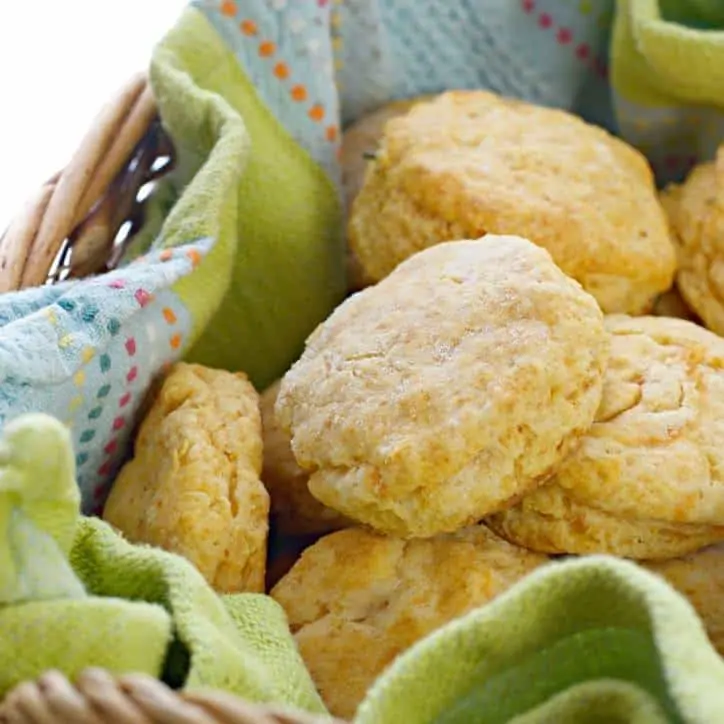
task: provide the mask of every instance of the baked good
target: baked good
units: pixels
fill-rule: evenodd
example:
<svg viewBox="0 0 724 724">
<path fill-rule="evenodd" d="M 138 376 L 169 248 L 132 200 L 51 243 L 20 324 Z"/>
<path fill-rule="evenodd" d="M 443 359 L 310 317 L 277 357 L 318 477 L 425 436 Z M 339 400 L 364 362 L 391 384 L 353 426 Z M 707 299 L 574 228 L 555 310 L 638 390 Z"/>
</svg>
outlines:
<svg viewBox="0 0 724 724">
<path fill-rule="evenodd" d="M 544 489 L 534 492 L 531 498 L 490 520 L 494 528 L 519 544 L 532 545 L 532 540 L 557 539 L 556 547 L 572 552 L 590 552 L 604 534 L 607 538 L 605 551 L 631 556 L 628 547 L 618 549 L 611 536 L 624 535 L 624 521 L 658 521 L 657 525 L 677 526 L 681 524 L 704 526 L 706 544 L 721 540 L 724 523 L 724 339 L 688 321 L 673 318 L 610 316 L 604 322 L 611 339 L 610 358 L 605 378 L 603 398 L 594 423 L 582 439 L 579 447 L 558 469 Z M 646 558 L 673 554 L 655 535 L 647 544 Z M 567 511 L 558 501 L 565 498 L 588 509 L 585 513 Z M 602 514 L 607 512 L 606 529 L 621 524 L 622 530 L 612 534 L 594 530 L 603 523 Z M 686 546 L 701 547 L 697 533 Z M 673 555 L 688 552 L 678 549 Z M 539 549 L 549 551 L 550 544 Z"/>
<path fill-rule="evenodd" d="M 193 563 L 212 586 L 220 592 L 264 591 L 269 508 L 269 497 L 260 479 L 262 463 L 262 439 L 258 395 L 244 374 L 211 369 L 199 365 L 179 363 L 171 369 L 139 430 L 132 459 L 124 466 L 114 484 L 102 516 L 130 541 L 150 544 L 184 556 Z"/>
<path fill-rule="evenodd" d="M 622 516 L 659 519 L 664 521 L 724 525 L 724 339 L 692 323 L 672 318 L 613 316 L 606 317 L 605 326 L 611 337 L 611 349 L 602 402 L 593 425 L 583 438 L 580 447 L 559 469 L 551 482 L 565 489 L 579 501 Z"/>
<path fill-rule="evenodd" d="M 457 530 L 509 505 L 511 501 L 544 482 L 592 423 L 601 395 L 608 343 L 601 312 L 594 299 L 556 267 L 547 251 L 516 237 L 489 237 L 483 240 L 442 243 L 405 260 L 386 279 L 346 300 L 309 338 L 304 353 L 283 379 L 275 409 L 280 426 L 289 433 L 297 463 L 310 472 L 309 489 L 315 498 L 346 516 L 393 535 L 421 537 Z"/>
<path fill-rule="evenodd" d="M 610 513 L 579 502 L 560 486 L 550 485 L 536 490 L 510 509 L 490 517 L 485 522 L 494 532 L 513 543 L 531 550 L 549 554 L 607 554 L 637 560 L 660 560 L 685 555 L 724 540 L 724 527 L 701 524 L 686 524 L 640 518 L 628 518 Z"/>
<path fill-rule="evenodd" d="M 657 295 L 671 287 L 677 262 L 665 216 L 657 198 L 652 172 L 644 156 L 621 140 L 562 110 L 540 107 L 483 91 L 450 91 L 416 106 L 405 115 L 387 122 L 379 149 L 353 206 L 349 227 L 349 241 L 367 276 L 372 282 L 382 278 L 404 259 L 418 251 L 442 241 L 480 237 L 486 233 L 523 236 L 548 250 L 557 264 L 596 298 L 604 311 L 637 314 L 648 311 Z"/>
<path fill-rule="evenodd" d="M 387 121 L 404 114 L 416 104 L 432 96 L 423 96 L 416 98 L 393 101 L 365 115 L 346 128 L 342 136 L 340 160 L 345 206 L 349 213 L 353 202 L 362 186 L 369 162 L 374 156 Z M 347 254 L 347 271 L 348 287 L 350 291 L 358 291 L 371 283 L 366 277 L 363 269 L 354 253 L 348 247 Z"/>
<path fill-rule="evenodd" d="M 297 463 L 292 450 L 289 435 L 283 431 L 276 422 L 274 408 L 281 381 L 277 381 L 261 394 L 260 405 L 262 420 L 264 460 L 261 478 L 269 493 L 271 501 L 271 510 L 275 524 L 280 533 L 293 536 L 311 534 L 324 534 L 350 525 L 350 521 L 335 511 L 325 506 L 312 496 L 308 488 L 308 473 L 301 469 Z"/>
<path fill-rule="evenodd" d="M 395 657 L 417 641 L 444 624 L 490 601 L 533 570 L 547 562 L 547 558 L 506 544 L 481 525 L 450 536 L 408 542 L 356 528 L 333 533 L 306 550 L 291 571 L 276 585 L 271 594 L 285 610 L 301 654 L 331 714 L 351 720 L 357 707 L 370 685 Z"/>
<path fill-rule="evenodd" d="M 679 270 L 677 276 L 677 285 L 684 299 L 703 321 L 705 326 L 720 335 L 724 335 L 724 145 L 718 151 L 714 161 L 697 165 L 691 172 L 683 184 L 672 184 L 661 193 L 661 200 L 668 215 L 679 260 Z"/>
<path fill-rule="evenodd" d="M 712 643 L 720 655 L 724 656 L 724 546 L 718 545 L 681 558 L 645 564 L 648 569 L 666 579 L 668 583 L 685 596 L 696 610 L 704 625 Z"/>
</svg>

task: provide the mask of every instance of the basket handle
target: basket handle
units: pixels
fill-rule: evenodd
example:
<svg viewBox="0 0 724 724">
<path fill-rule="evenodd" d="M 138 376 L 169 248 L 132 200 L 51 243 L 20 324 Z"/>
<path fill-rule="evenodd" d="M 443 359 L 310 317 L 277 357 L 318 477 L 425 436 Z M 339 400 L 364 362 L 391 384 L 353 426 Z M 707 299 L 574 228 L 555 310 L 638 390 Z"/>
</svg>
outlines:
<svg viewBox="0 0 724 724">
<path fill-rule="evenodd" d="M 137 172 L 137 165 L 129 164 L 129 158 L 144 140 L 157 116 L 156 105 L 145 74 L 136 74 L 99 113 L 67 167 L 47 181 L 0 238 L 0 293 L 44 284 L 66 240 L 71 239 L 72 247 L 81 258 L 98 258 L 98 254 L 88 254 L 88 247 L 99 247 L 99 222 L 105 222 L 106 236 L 117 231 L 111 221 L 122 224 L 125 219 L 119 218 L 120 207 L 132 205 L 139 187 L 148 180 L 153 161 L 144 165 L 146 174 Z M 148 143 L 158 149 L 159 137 Z M 134 183 L 129 183 L 128 177 L 135 169 Z M 89 212 L 95 218 L 95 224 L 89 222 Z"/>
</svg>

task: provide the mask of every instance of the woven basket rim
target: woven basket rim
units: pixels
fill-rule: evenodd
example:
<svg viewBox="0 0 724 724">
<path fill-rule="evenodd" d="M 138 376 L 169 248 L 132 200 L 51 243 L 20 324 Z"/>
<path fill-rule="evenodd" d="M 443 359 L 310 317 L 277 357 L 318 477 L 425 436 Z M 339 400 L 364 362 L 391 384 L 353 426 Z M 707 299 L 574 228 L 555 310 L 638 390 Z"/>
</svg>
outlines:
<svg viewBox="0 0 724 724">
<path fill-rule="evenodd" d="M 106 271 L 115 265 L 133 236 L 140 229 L 143 219 L 143 203 L 139 199 L 139 190 L 169 171 L 174 163 L 174 149 L 160 122 L 151 86 L 145 74 L 134 74 L 100 110 L 66 167 L 47 180 L 12 221 L 0 238 L 0 293 L 15 291 L 56 281 L 65 275 L 77 279 Z M 129 231 L 122 246 L 115 246 L 119 232 L 127 223 Z M 157 162 L 165 158 L 168 162 L 160 169 Z"/>
<path fill-rule="evenodd" d="M 129 674 L 116 676 L 103 669 L 87 668 L 72 682 L 63 674 L 55 670 L 48 671 L 36 680 L 19 683 L 0 703 L 0 724 L 100 724 L 346 724 L 340 720 L 327 716 L 316 716 L 284 706 L 251 703 L 225 692 L 207 691 L 178 692 L 171 689 L 164 683 L 146 674 Z"/>
</svg>

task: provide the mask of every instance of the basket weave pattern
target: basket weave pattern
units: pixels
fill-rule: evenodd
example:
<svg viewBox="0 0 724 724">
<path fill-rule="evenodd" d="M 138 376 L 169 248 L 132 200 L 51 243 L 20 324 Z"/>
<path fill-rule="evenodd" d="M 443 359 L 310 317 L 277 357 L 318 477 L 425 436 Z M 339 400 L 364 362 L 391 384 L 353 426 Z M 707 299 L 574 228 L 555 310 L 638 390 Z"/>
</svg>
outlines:
<svg viewBox="0 0 724 724">
<path fill-rule="evenodd" d="M 78 278 L 110 270 L 118 262 L 127 243 L 142 223 L 143 205 L 139 195 L 140 189 L 168 171 L 173 163 L 173 148 L 158 119 L 155 101 L 145 76 L 139 75 L 133 77 L 99 113 L 67 167 L 47 181 L 0 237 L 0 294 L 53 282 L 68 277 Z M 128 223 L 129 227 L 122 244 L 118 242 L 119 231 Z"/>
<path fill-rule="evenodd" d="M 115 678 L 103 669 L 88 669 L 80 675 L 74 686 L 59 672 L 48 672 L 36 682 L 22 683 L 8 695 L 0 706 L 0 723 L 5 724 L 345 724 L 339 720 L 316 717 L 271 706 L 249 704 L 231 695 L 219 692 L 178 694 L 159 681 L 145 675 L 128 675 Z"/>
</svg>

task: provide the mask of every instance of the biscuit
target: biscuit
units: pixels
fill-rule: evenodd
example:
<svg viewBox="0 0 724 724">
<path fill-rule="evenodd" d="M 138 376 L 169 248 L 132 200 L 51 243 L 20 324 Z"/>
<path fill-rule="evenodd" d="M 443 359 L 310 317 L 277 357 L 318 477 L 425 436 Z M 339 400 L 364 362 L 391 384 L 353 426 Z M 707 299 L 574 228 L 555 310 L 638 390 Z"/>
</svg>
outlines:
<svg viewBox="0 0 724 724">
<path fill-rule="evenodd" d="M 724 527 L 666 522 L 640 518 L 634 519 L 620 517 L 578 502 L 559 486 L 547 485 L 527 496 L 515 507 L 490 517 L 485 522 L 493 531 L 512 543 L 536 551 L 549 554 L 606 554 L 639 560 L 666 559 L 687 554 L 724 539 Z"/>
<path fill-rule="evenodd" d="M 216 370 L 197 365 L 179 363 L 171 369 L 139 431 L 133 457 L 123 468 L 114 484 L 102 516 L 130 541 L 150 544 L 184 556 L 193 563 L 210 584 L 219 592 L 264 591 L 269 505 L 269 497 L 260 479 L 262 464 L 262 439 L 258 395 L 244 374 Z"/>
<path fill-rule="evenodd" d="M 657 198 L 652 172 L 644 156 L 618 138 L 561 110 L 539 107 L 484 91 L 453 91 L 416 106 L 405 115 L 387 122 L 382 142 L 354 204 L 349 223 L 349 242 L 370 281 L 382 280 L 399 262 L 420 250 L 443 241 L 480 237 L 486 234 L 520 235 L 547 249 L 564 272 L 579 281 L 597 300 L 604 311 L 638 314 L 649 310 L 656 296 L 672 286 L 676 263 L 675 252 L 664 213 Z"/>
<path fill-rule="evenodd" d="M 720 335 L 724 335 L 724 145 L 717 152 L 715 161 L 696 166 L 682 185 L 669 185 L 661 194 L 661 200 L 668 216 L 677 250 L 680 267 L 677 276 L 677 285 L 686 302 L 704 322 L 705 326 Z"/>
<path fill-rule="evenodd" d="M 327 533 L 351 525 L 349 521 L 334 510 L 326 507 L 314 498 L 308 490 L 308 474 L 298 466 L 293 453 L 289 436 L 277 425 L 274 410 L 281 381 L 277 381 L 261 395 L 260 404 L 263 433 L 264 461 L 261 477 L 271 498 L 271 510 L 276 525 L 280 533 L 291 536 Z"/>
<path fill-rule="evenodd" d="M 662 577 L 681 594 L 685 596 L 696 610 L 705 627 L 710 640 L 720 655 L 724 656 L 724 546 L 718 545 L 685 557 L 666 561 L 647 563 L 645 567 Z"/>
<path fill-rule="evenodd" d="M 488 521 L 493 528 L 510 540 L 540 551 L 578 553 L 607 552 L 637 558 L 657 558 L 681 555 L 724 538 L 724 339 L 692 323 L 680 319 L 610 315 L 604 323 L 612 341 L 602 400 L 594 423 L 582 438 L 579 446 L 560 466 L 544 487 Z M 642 525 L 650 532 L 640 533 Z"/>
<path fill-rule="evenodd" d="M 361 188 L 370 159 L 373 158 L 387 122 L 393 118 L 404 114 L 419 102 L 429 99 L 431 95 L 417 98 L 394 101 L 383 106 L 357 120 L 344 131 L 341 142 L 340 159 L 345 206 L 348 212 Z M 348 287 L 350 291 L 357 291 L 372 283 L 366 277 L 363 269 L 354 253 L 348 247 L 347 254 L 347 271 Z"/>
<path fill-rule="evenodd" d="M 309 491 L 325 505 L 383 532 L 406 537 L 424 537 L 463 528 L 500 509 L 544 481 L 591 425 L 601 397 L 608 342 L 597 302 L 557 268 L 546 251 L 521 238 L 490 237 L 484 240 L 443 243 L 409 258 L 380 283 L 349 298 L 311 335 L 300 359 L 283 378 L 276 406 L 277 422 L 290 434 L 297 463 L 310 472 Z"/>
<path fill-rule="evenodd" d="M 606 317 L 605 326 L 611 337 L 611 352 L 604 383 L 603 399 L 592 427 L 583 437 L 579 448 L 559 469 L 550 482 L 563 488 L 579 502 L 628 518 L 648 518 L 676 523 L 724 525 L 724 339 L 693 323 L 672 318 L 613 316 Z"/>
<path fill-rule="evenodd" d="M 382 671 L 403 651 L 435 629 L 496 597 L 532 571 L 547 562 L 548 558 L 508 545 L 481 525 L 453 535 L 424 540 L 405 541 L 354 528 L 330 534 L 305 551 L 298 562 L 270 593 L 285 610 L 302 656 L 325 702 L 333 715 L 350 719 L 370 686 Z"/>
</svg>

